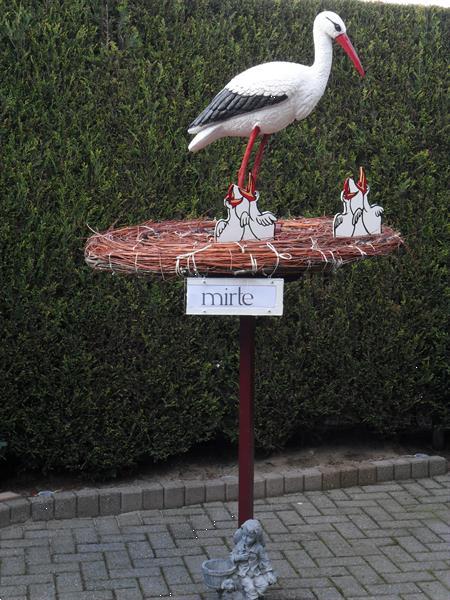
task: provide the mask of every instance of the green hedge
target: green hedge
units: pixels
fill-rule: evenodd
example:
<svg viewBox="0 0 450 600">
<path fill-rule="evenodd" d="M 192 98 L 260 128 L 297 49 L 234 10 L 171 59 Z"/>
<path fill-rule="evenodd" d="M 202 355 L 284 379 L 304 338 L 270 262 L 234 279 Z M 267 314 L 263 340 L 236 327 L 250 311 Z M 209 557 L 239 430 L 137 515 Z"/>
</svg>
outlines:
<svg viewBox="0 0 450 600">
<path fill-rule="evenodd" d="M 8 442 L 8 451 L 27 468 L 71 470 L 104 476 L 148 458 L 160 460 L 221 434 L 236 439 L 238 320 L 183 316 L 183 282 L 146 281 L 95 273 L 83 263 L 83 246 L 90 226 L 100 231 L 114 223 L 131 224 L 146 220 L 220 215 L 223 195 L 239 163 L 244 140 L 222 139 L 197 155 L 187 153 L 187 125 L 233 75 L 256 63 L 274 59 L 311 63 L 313 52 L 311 29 L 315 14 L 326 7 L 342 14 L 368 75 L 363 81 L 338 47 L 328 88 L 313 115 L 273 137 L 262 169 L 260 183 L 267 205 L 281 216 L 331 214 L 339 210 L 339 193 L 344 177 L 364 164 L 372 190 L 371 200 L 384 206 L 389 223 L 401 229 L 409 246 L 407 254 L 345 268 L 329 279 L 308 279 L 287 285 L 284 318 L 257 320 L 257 444 L 264 449 L 280 448 L 301 431 L 320 428 L 326 422 L 363 423 L 376 431 L 391 433 L 433 423 L 450 424 L 446 395 L 446 217 L 445 72 L 448 53 L 449 11 L 332 0 L 123 0 L 119 2 L 0 0 L 1 62 L 1 211 L 0 226 L 1 264 L 0 437 Z"/>
</svg>

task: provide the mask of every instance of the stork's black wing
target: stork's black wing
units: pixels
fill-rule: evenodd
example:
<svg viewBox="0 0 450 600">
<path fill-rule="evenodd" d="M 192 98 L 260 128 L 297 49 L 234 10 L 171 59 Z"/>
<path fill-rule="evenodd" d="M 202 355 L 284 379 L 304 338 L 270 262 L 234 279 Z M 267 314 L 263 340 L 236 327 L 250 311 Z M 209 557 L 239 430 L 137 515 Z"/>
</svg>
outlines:
<svg viewBox="0 0 450 600">
<path fill-rule="evenodd" d="M 243 95 L 224 88 L 212 101 L 205 109 L 190 125 L 189 129 L 223 121 L 235 116 L 265 108 L 283 101 L 289 97 L 285 94 L 281 95 Z"/>
</svg>

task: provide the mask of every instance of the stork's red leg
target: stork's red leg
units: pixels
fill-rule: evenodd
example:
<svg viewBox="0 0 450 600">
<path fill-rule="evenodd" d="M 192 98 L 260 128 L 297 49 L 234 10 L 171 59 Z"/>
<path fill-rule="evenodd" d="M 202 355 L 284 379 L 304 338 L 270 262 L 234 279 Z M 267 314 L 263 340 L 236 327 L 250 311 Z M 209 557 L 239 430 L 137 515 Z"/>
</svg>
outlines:
<svg viewBox="0 0 450 600">
<path fill-rule="evenodd" d="M 260 132 L 260 128 L 257 126 L 255 126 L 250 135 L 249 139 L 240 168 L 238 174 L 238 187 L 244 188 L 246 183 L 248 162 L 256 139 Z"/>
<path fill-rule="evenodd" d="M 256 185 L 259 170 L 261 163 L 264 150 L 269 138 L 269 134 L 264 134 L 259 146 L 255 159 L 252 173 L 254 180 L 255 187 Z"/>
</svg>

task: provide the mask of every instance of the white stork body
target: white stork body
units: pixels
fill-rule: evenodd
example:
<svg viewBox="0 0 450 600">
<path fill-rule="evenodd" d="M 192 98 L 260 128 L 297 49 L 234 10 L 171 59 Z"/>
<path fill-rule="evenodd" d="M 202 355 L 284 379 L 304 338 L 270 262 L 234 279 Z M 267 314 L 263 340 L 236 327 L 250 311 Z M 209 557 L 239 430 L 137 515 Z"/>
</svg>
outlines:
<svg viewBox="0 0 450 600">
<path fill-rule="evenodd" d="M 262 134 L 268 135 L 283 129 L 295 120 L 300 120 L 308 116 L 320 99 L 326 86 L 326 79 L 320 87 L 314 84 L 314 78 L 309 67 L 294 63 L 284 62 L 272 62 L 258 65 L 247 70 L 236 77 L 223 89 L 243 97 L 259 96 L 279 98 L 285 96 L 285 98 L 272 105 L 233 116 L 221 122 L 204 126 L 194 126 L 189 129 L 189 133 L 197 133 L 196 137 L 190 142 L 189 149 L 194 152 L 205 147 L 217 139 L 224 137 L 249 137 L 254 127 L 259 126 Z"/>
<path fill-rule="evenodd" d="M 338 15 L 327 10 L 316 16 L 313 30 L 315 53 L 314 64 L 310 66 L 287 62 L 271 62 L 258 65 L 249 69 L 234 77 L 193 122 L 189 128 L 189 133 L 196 134 L 188 149 L 194 152 L 205 147 L 217 139 L 228 136 L 238 136 L 249 137 L 255 128 L 259 128 L 258 134 L 268 135 L 283 129 L 295 120 L 304 119 L 311 113 L 325 91 L 332 64 L 332 42 L 335 38 L 348 54 L 361 74 L 365 73 L 345 32 L 345 25 Z"/>
</svg>

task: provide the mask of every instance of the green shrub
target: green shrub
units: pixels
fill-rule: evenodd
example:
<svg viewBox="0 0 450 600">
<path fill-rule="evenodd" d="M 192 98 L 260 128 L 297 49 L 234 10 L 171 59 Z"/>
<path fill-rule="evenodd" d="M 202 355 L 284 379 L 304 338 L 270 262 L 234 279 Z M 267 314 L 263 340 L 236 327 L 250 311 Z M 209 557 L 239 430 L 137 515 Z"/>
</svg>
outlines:
<svg viewBox="0 0 450 600">
<path fill-rule="evenodd" d="M 311 29 L 315 14 L 325 6 L 342 14 L 368 75 L 360 81 L 350 62 L 337 48 L 327 92 L 311 117 L 274 136 L 262 167 L 260 186 L 270 208 L 281 216 L 331 214 L 339 210 L 339 191 L 345 176 L 362 164 L 366 167 L 374 201 L 385 207 L 388 222 L 402 230 L 409 248 L 405 255 L 344 268 L 331 280 L 307 279 L 287 286 L 283 319 L 258 319 L 256 408 L 257 442 L 263 448 L 281 447 L 300 430 L 318 428 L 328 419 L 366 424 L 376 431 L 394 432 L 432 422 L 449 425 L 449 409 L 446 400 L 446 212 L 445 73 L 448 51 L 449 11 L 332 0 L 326 3 L 310 0 L 135 0 L 103 3 L 84 0 L 39 3 L 20 0 L 0 0 L 1 68 L 1 265 L 0 434 L 8 443 L 8 451 L 29 468 L 69 470 L 107 476 L 147 458 L 161 460 L 221 433 L 236 439 L 238 321 L 232 318 L 205 319 L 183 316 L 183 282 L 148 282 L 92 272 L 83 262 L 83 246 L 90 226 L 100 231 L 115 223 L 221 214 L 222 196 L 239 164 L 244 140 L 222 139 L 197 155 L 187 153 L 187 125 L 233 75 L 256 63 L 274 59 L 311 63 L 313 51 Z"/>
</svg>

